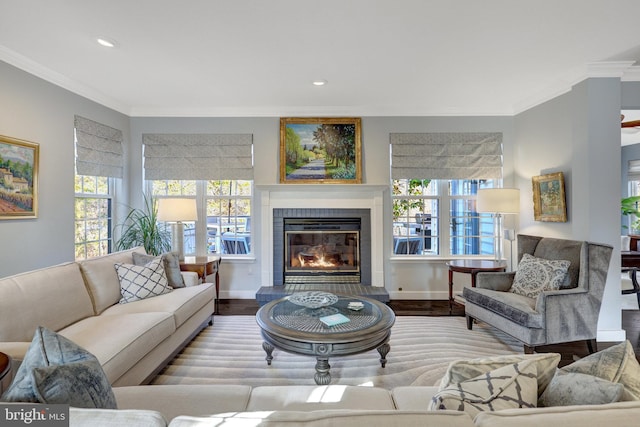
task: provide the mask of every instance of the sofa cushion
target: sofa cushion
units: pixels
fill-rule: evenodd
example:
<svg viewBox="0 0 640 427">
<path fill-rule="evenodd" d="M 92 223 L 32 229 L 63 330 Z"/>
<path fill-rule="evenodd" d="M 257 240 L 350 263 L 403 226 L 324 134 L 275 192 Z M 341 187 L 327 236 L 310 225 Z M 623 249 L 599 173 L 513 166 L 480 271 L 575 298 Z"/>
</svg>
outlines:
<svg viewBox="0 0 640 427">
<path fill-rule="evenodd" d="M 561 368 L 564 372 L 576 372 L 595 376 L 606 380 L 623 384 L 625 389 L 621 400 L 625 401 L 632 400 L 640 400 L 640 363 L 637 361 L 632 344 L 628 340 L 601 351 L 587 356 L 571 364 Z"/>
<path fill-rule="evenodd" d="M 105 310 L 101 315 L 116 315 L 128 313 L 159 312 L 168 312 L 173 314 L 175 319 L 177 329 L 195 313 L 211 301 L 215 299 L 215 284 L 201 284 L 201 285 L 176 289 L 167 294 L 141 300 L 126 304 L 117 304 Z"/>
<path fill-rule="evenodd" d="M 162 260 L 169 284 L 173 288 L 178 288 L 185 287 L 185 282 L 181 273 L 178 252 L 168 252 L 159 256 Z M 136 265 L 144 265 L 150 262 L 156 257 L 143 253 L 134 252 L 132 255 L 133 263 Z"/>
<path fill-rule="evenodd" d="M 152 313 L 134 313 L 115 316 L 96 316 L 82 320 L 60 331 L 61 334 L 82 346 L 97 357 L 111 383 L 113 383 L 153 349 L 175 331 L 175 322 L 171 313 L 159 312 Z"/>
<path fill-rule="evenodd" d="M 443 389 L 457 383 L 463 382 L 499 368 L 524 361 L 532 361 L 535 363 L 538 389 L 538 395 L 542 394 L 551 381 L 555 374 L 558 365 L 561 359 L 561 354 L 557 353 L 540 353 L 538 354 L 519 354 L 489 357 L 455 361 L 450 363 L 440 383 L 439 388 Z"/>
<path fill-rule="evenodd" d="M 235 412 L 223 414 L 218 414 L 207 417 L 197 417 L 181 416 L 173 419 L 169 425 L 171 427 L 204 427 L 237 426 L 291 427 L 295 426 L 318 427 L 331 427 L 335 426 L 346 427 L 395 427 L 418 426 L 459 427 L 474 427 L 472 419 L 465 412 L 451 411 L 439 411 L 435 412 L 423 411 L 418 412 L 382 410 L 322 410 L 309 412 L 295 411 Z"/>
<path fill-rule="evenodd" d="M 546 407 L 555 406 L 584 405 L 593 405 L 617 402 L 621 397 L 625 387 L 621 384 L 612 382 L 590 375 L 574 372 L 565 372 L 561 370 L 557 370 L 556 374 L 544 392 L 540 397 L 539 404 Z"/>
<path fill-rule="evenodd" d="M 143 247 L 135 248 L 85 260 L 80 262 L 80 268 L 92 301 L 95 315 L 99 315 L 107 308 L 119 302 L 121 296 L 120 283 L 114 265 L 117 263 L 133 263 L 132 256 L 132 252 L 145 252 Z"/>
<path fill-rule="evenodd" d="M 167 421 L 181 415 L 205 416 L 217 413 L 233 411 L 241 412 L 246 410 L 252 388 L 246 385 L 178 384 L 176 385 L 153 385 L 118 387 L 114 387 L 113 391 L 120 409 L 133 409 L 142 408 L 160 412 Z"/>
<path fill-rule="evenodd" d="M 10 387 L 2 396 L 2 400 L 13 402 L 28 402 L 54 404 L 68 404 L 76 407 L 113 409 L 117 408 L 115 398 L 112 392 L 110 384 L 96 357 L 70 340 L 43 327 L 38 327 L 36 331 L 32 342 L 18 370 Z"/>
<path fill-rule="evenodd" d="M 529 254 L 524 254 L 518 266 L 510 291 L 530 298 L 536 298 L 541 292 L 549 290 L 559 290 L 566 278 L 570 262 L 565 260 L 549 260 L 535 257 Z"/>
<path fill-rule="evenodd" d="M 640 402 L 619 402 L 614 404 L 564 406 L 560 407 L 511 409 L 495 412 L 482 412 L 474 419 L 476 427 L 561 427 L 611 426 L 636 426 L 640 417 Z"/>
<path fill-rule="evenodd" d="M 531 298 L 510 292 L 495 291 L 488 289 L 463 287 L 463 297 L 467 300 L 479 306 L 506 318 L 515 323 L 530 328 L 544 328 L 544 318 L 541 313 L 536 311 L 536 299 Z"/>
<path fill-rule="evenodd" d="M 453 384 L 439 391 L 432 399 L 429 410 L 447 410 L 445 409 L 464 411 L 474 418 L 479 412 L 488 411 L 495 411 L 512 408 L 527 408 L 536 407 L 538 398 L 537 391 L 537 369 L 533 360 L 527 360 L 512 365 L 508 365 L 486 373 L 474 378 L 459 383 Z"/>
<path fill-rule="evenodd" d="M 125 426 L 130 427 L 165 427 L 167 423 L 160 413 L 148 410 L 120 410 L 98 409 L 88 409 L 71 407 L 69 410 L 69 425 L 76 427 L 121 427 Z"/>
<path fill-rule="evenodd" d="M 164 269 L 163 262 L 159 257 L 142 266 L 123 263 L 115 263 L 115 268 L 119 278 L 122 296 L 118 303 L 123 304 L 157 296 L 171 292 L 172 289 L 169 285 Z"/>
<path fill-rule="evenodd" d="M 0 279 L 0 311 L 2 318 L 0 325 L 0 342 L 31 342 L 37 327 L 43 326 L 54 331 L 59 330 L 77 321 L 93 315 L 93 307 L 80 270 L 76 263 L 67 263 Z M 46 309 L 35 308 L 40 304 L 46 304 Z"/>
<path fill-rule="evenodd" d="M 394 409 L 395 407 L 389 391 L 381 388 L 338 385 L 330 385 L 328 386 L 263 386 L 254 388 L 247 406 L 248 411 L 284 410 L 293 411 L 310 411 L 324 409 L 347 409 L 351 408 L 366 409 Z"/>
</svg>

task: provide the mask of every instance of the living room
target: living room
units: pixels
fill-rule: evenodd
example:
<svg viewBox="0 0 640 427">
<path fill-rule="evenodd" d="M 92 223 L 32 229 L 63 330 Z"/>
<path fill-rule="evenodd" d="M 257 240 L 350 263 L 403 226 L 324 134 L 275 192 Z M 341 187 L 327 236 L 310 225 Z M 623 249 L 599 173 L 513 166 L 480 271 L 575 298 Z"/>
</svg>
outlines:
<svg viewBox="0 0 640 427">
<path fill-rule="evenodd" d="M 0 134 L 40 144 L 38 217 L 0 221 L 0 234 L 5 244 L 0 246 L 0 278 L 74 260 L 74 154 L 73 133 L 74 115 L 83 116 L 124 132 L 125 177 L 118 185 L 115 218 L 123 218 L 129 206 L 142 206 L 144 183 L 142 134 L 156 133 L 252 134 L 254 155 L 253 254 L 248 257 L 225 257 L 220 273 L 220 299 L 254 299 L 259 287 L 272 285 L 271 243 L 263 225 L 269 221 L 263 207 L 281 207 L 284 201 L 313 206 L 337 205 L 342 208 L 346 203 L 378 209 L 372 285 L 385 287 L 392 299 L 447 300 L 447 257 L 411 259 L 392 255 L 389 142 L 391 133 L 500 132 L 503 136 L 503 187 L 520 188 L 520 214 L 506 219 L 505 226 L 519 233 L 606 243 L 614 247 L 598 325 L 598 341 L 619 342 L 626 338 L 621 324 L 620 267 L 620 190 L 623 186 L 620 138 L 620 110 L 640 109 L 640 83 L 632 49 L 638 43 L 617 40 L 599 55 L 580 64 L 579 78 L 538 81 L 530 75 L 527 88 L 537 88 L 535 100 L 522 99 L 518 107 L 511 105 L 494 113 L 476 108 L 478 104 L 457 110 L 424 111 L 417 108 L 384 114 L 385 108 L 374 104 L 355 107 L 367 102 L 358 100 L 331 110 L 331 98 L 310 91 L 316 87 L 300 87 L 299 91 L 324 102 L 304 108 L 304 100 L 275 108 L 271 114 L 238 108 L 247 95 L 239 96 L 238 104 L 219 107 L 218 114 L 204 114 L 201 108 L 164 110 L 160 113 L 135 108 L 122 98 L 118 104 L 107 94 L 73 83 L 74 76 L 59 73 L 12 49 L 9 41 L 20 37 L 15 33 L 0 32 L 0 101 Z M 279 179 L 280 117 L 300 116 L 362 117 L 362 184 L 283 185 Z M 561 223 L 535 221 L 531 177 L 553 172 L 564 172 L 568 221 Z M 163 84 L 177 91 L 190 82 L 169 80 Z M 603 22 L 603 35 L 626 25 Z M 338 77 L 327 77 L 326 89 L 338 84 Z M 618 11 L 617 17 L 634 26 L 631 18 Z M 13 11 L 27 21 L 28 9 Z M 3 6 L 9 16 L 13 6 Z M 475 74 L 479 70 L 467 69 L 464 73 Z M 304 76 L 305 82 L 317 76 Z M 467 78 L 459 73 L 456 80 Z"/>
</svg>

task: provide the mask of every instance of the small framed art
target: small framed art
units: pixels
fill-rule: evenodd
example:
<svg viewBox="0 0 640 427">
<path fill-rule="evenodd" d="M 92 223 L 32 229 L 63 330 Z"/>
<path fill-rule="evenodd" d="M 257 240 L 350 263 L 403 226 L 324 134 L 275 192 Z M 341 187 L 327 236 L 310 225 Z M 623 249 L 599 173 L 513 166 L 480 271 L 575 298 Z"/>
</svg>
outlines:
<svg viewBox="0 0 640 427">
<path fill-rule="evenodd" d="M 329 183 L 344 184 L 358 184 L 362 183 L 361 160 L 361 118 L 280 118 L 280 183 L 318 184 Z"/>
<path fill-rule="evenodd" d="M 562 172 L 558 172 L 539 176 L 535 176 L 532 178 L 534 206 L 534 218 L 537 221 L 550 222 L 567 222 L 566 200 L 565 195 L 564 178 Z"/>
<path fill-rule="evenodd" d="M 38 184 L 39 144 L 0 135 L 0 219 L 16 219 L 37 218 Z"/>
</svg>

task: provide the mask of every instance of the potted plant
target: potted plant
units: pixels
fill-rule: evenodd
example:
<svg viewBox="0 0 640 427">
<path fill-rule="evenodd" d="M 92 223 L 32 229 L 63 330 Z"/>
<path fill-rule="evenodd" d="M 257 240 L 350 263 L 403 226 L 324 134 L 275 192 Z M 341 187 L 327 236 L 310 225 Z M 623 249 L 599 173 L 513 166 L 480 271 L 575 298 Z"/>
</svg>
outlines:
<svg viewBox="0 0 640 427">
<path fill-rule="evenodd" d="M 117 251 L 133 248 L 137 246 L 143 246 L 148 254 L 157 255 L 171 251 L 171 235 L 170 231 L 159 226 L 157 216 L 157 205 L 154 199 L 145 197 L 143 209 L 131 209 L 123 223 L 119 225 L 121 231 L 120 236 L 116 243 L 116 249 Z"/>
<path fill-rule="evenodd" d="M 621 212 L 623 216 L 633 215 L 635 218 L 631 224 L 631 232 L 628 234 L 637 234 L 640 230 L 640 211 L 639 207 L 640 203 L 640 196 L 629 196 L 631 197 L 622 198 L 621 203 Z M 628 228 L 628 225 L 623 225 L 623 228 Z"/>
</svg>

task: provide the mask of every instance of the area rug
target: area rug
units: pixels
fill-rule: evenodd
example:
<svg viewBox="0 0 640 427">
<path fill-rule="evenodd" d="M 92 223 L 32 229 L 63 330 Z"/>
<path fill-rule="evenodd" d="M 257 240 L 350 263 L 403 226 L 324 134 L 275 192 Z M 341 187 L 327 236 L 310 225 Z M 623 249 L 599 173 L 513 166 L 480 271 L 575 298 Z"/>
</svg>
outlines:
<svg viewBox="0 0 640 427">
<path fill-rule="evenodd" d="M 475 324 L 472 331 L 467 330 L 465 318 L 457 317 L 398 316 L 392 330 L 386 368 L 381 368 L 378 352 L 374 350 L 361 354 L 330 359 L 332 384 L 375 386 L 390 389 L 398 386 L 421 385 L 433 386 L 443 375 L 450 362 L 456 360 L 518 353 L 522 353 L 522 344 L 505 334 L 484 324 Z M 266 364 L 259 328 L 253 316 L 216 316 L 214 325 L 206 328 L 153 380 L 152 384 L 238 384 L 254 386 L 271 385 L 314 385 L 315 357 L 290 354 L 276 349 L 273 354 L 274 358 L 271 367 Z"/>
</svg>

